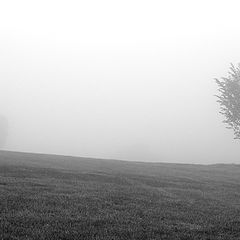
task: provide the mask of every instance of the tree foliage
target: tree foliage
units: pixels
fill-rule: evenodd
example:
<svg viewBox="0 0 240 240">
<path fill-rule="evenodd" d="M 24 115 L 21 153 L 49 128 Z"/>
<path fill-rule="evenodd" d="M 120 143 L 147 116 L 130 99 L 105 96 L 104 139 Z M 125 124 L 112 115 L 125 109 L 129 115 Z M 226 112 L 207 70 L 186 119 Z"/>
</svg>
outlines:
<svg viewBox="0 0 240 240">
<path fill-rule="evenodd" d="M 215 96 L 219 99 L 217 101 L 220 105 L 220 113 L 225 116 L 224 117 L 224 121 L 223 122 L 227 124 L 227 128 L 232 129 L 233 129 L 234 133 L 235 139 L 240 139 L 240 64 L 236 68 L 232 63 L 228 75 L 228 77 L 223 77 L 219 80 L 220 79 L 215 79 L 218 86 L 218 90 L 219 94 Z"/>
</svg>

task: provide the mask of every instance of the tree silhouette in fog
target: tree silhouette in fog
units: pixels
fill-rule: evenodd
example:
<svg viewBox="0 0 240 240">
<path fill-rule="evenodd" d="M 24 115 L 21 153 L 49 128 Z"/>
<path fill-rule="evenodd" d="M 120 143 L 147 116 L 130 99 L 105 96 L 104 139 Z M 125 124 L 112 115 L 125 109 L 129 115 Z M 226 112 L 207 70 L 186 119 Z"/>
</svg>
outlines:
<svg viewBox="0 0 240 240">
<path fill-rule="evenodd" d="M 233 129 L 234 133 L 235 139 L 240 139 L 240 64 L 236 68 L 232 63 L 227 77 L 223 77 L 219 80 L 220 79 L 215 79 L 218 86 L 218 90 L 219 94 L 215 96 L 219 99 L 217 101 L 220 105 L 220 113 L 225 116 L 224 117 L 224 121 L 223 122 L 227 124 L 227 128 L 232 129 Z"/>
<path fill-rule="evenodd" d="M 7 139 L 8 131 L 8 122 L 6 118 L 4 116 L 0 115 L 0 148 L 4 147 L 5 144 Z"/>
</svg>

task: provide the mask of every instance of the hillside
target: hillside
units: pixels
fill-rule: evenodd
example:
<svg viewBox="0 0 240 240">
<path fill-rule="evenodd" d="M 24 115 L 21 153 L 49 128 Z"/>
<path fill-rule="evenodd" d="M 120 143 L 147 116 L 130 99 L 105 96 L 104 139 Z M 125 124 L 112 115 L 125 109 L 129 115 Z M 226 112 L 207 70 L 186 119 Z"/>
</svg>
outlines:
<svg viewBox="0 0 240 240">
<path fill-rule="evenodd" d="M 105 240 L 122 239 L 185 239 L 240 239 L 240 166 L 219 164 L 215 165 L 203 165 L 152 163 L 132 162 L 113 160 L 82 158 L 63 156 L 24 153 L 0 151 L 0 239 L 57 239 L 100 239 Z"/>
</svg>

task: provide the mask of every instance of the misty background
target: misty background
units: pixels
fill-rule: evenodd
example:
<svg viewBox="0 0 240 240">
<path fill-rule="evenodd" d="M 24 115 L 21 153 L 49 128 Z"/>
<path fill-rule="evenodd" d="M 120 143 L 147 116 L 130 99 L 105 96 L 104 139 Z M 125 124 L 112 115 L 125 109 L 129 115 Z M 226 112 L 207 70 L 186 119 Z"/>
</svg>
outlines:
<svg viewBox="0 0 240 240">
<path fill-rule="evenodd" d="M 8 150 L 58 154 L 143 161 L 198 163 L 240 163 L 240 142 L 233 139 L 233 132 L 225 128 L 214 96 L 217 92 L 217 87 L 213 79 L 226 76 L 231 63 L 236 64 L 240 62 L 239 1 L 186 1 L 138 1 L 134 0 L 122 1 L 58 1 L 52 0 L 44 1 L 10 0 L 0 2 L 0 148 Z"/>
</svg>

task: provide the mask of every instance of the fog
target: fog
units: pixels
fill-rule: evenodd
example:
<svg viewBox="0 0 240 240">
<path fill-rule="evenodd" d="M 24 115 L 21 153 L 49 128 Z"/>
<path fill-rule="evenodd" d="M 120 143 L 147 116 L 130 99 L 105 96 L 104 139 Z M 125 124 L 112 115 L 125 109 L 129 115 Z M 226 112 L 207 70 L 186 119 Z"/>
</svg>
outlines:
<svg viewBox="0 0 240 240">
<path fill-rule="evenodd" d="M 130 160 L 189 163 L 240 163 L 240 142 L 233 139 L 233 132 L 222 123 L 223 118 L 219 113 L 219 107 L 214 96 L 218 90 L 213 78 L 226 76 L 231 63 L 236 64 L 240 62 L 239 1 L 139 1 L 134 0 L 122 1 L 57 1 L 53 0 L 43 1 L 9 1 L 1 1 L 0 19 L 0 147 L 5 150 L 61 154 L 67 155 Z"/>
</svg>

